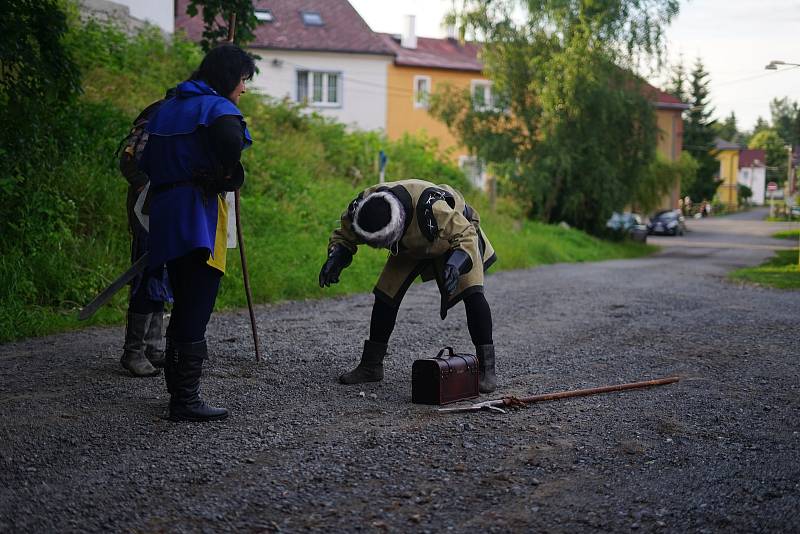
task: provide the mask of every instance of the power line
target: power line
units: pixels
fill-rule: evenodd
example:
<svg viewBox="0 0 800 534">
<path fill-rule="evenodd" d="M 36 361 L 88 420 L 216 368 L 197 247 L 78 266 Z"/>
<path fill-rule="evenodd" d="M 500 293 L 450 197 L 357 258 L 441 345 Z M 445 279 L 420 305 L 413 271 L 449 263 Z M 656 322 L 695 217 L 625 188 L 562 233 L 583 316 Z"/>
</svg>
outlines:
<svg viewBox="0 0 800 534">
<path fill-rule="evenodd" d="M 757 79 L 777 74 L 781 72 L 784 72 L 800 68 L 795 66 L 785 69 L 778 70 L 774 72 L 763 73 L 761 74 L 721 83 L 717 84 L 714 84 L 714 87 L 720 87 L 734 84 Z"/>
</svg>

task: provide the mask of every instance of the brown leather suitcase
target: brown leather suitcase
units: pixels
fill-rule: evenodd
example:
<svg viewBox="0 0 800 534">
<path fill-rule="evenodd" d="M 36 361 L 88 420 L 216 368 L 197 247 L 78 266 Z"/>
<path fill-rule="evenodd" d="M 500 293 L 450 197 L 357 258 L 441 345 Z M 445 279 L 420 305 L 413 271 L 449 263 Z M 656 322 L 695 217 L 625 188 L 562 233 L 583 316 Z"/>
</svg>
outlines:
<svg viewBox="0 0 800 534">
<path fill-rule="evenodd" d="M 451 347 L 444 347 L 435 358 L 417 359 L 412 366 L 412 403 L 442 405 L 478 397 L 479 366 L 477 356 L 468 354 L 455 354 Z"/>
</svg>

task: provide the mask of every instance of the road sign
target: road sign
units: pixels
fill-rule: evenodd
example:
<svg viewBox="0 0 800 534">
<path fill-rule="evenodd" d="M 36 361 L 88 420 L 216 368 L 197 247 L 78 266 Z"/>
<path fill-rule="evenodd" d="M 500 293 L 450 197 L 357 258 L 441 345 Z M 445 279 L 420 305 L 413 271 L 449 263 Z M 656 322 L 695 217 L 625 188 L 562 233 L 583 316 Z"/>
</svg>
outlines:
<svg viewBox="0 0 800 534">
<path fill-rule="evenodd" d="M 767 185 L 767 191 L 777 191 L 778 187 L 777 183 L 775 182 L 769 182 Z"/>
</svg>

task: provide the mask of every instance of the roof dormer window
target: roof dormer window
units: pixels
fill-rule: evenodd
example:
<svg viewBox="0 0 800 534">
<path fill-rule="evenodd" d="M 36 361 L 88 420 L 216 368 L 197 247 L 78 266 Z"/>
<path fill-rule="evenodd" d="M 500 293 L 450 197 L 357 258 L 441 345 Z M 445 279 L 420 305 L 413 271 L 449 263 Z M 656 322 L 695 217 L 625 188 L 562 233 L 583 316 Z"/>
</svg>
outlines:
<svg viewBox="0 0 800 534">
<path fill-rule="evenodd" d="M 255 9 L 255 17 L 260 23 L 265 22 L 274 22 L 274 17 L 270 9 Z"/>
<path fill-rule="evenodd" d="M 300 12 L 303 21 L 306 26 L 323 26 L 324 24 L 320 12 L 302 11 Z"/>
</svg>

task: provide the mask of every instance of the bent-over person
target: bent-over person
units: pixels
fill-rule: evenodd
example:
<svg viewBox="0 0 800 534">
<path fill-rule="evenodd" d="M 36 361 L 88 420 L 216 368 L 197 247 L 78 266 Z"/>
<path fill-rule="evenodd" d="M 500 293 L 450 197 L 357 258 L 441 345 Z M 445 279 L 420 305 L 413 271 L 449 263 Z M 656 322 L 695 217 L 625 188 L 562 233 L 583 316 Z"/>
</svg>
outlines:
<svg viewBox="0 0 800 534">
<path fill-rule="evenodd" d="M 435 280 L 441 296 L 440 315 L 443 320 L 449 309 L 459 302 L 464 301 L 469 332 L 480 364 L 479 390 L 485 394 L 496 389 L 495 362 L 491 311 L 483 293 L 484 273 L 496 260 L 495 252 L 481 228 L 478 213 L 467 205 L 461 193 L 448 185 L 437 185 L 423 180 L 404 180 L 371 186 L 359 194 L 342 214 L 339 228 L 332 233 L 328 247 L 328 257 L 320 272 L 319 281 L 321 287 L 338 282 L 342 270 L 349 266 L 360 244 L 388 249 L 390 254 L 374 289 L 375 298 L 371 318 L 369 339 L 365 341 L 361 361 L 355 369 L 339 376 L 340 383 L 352 384 L 383 380 L 383 363 L 400 304 L 411 283 L 420 275 L 423 281 Z"/>
</svg>

